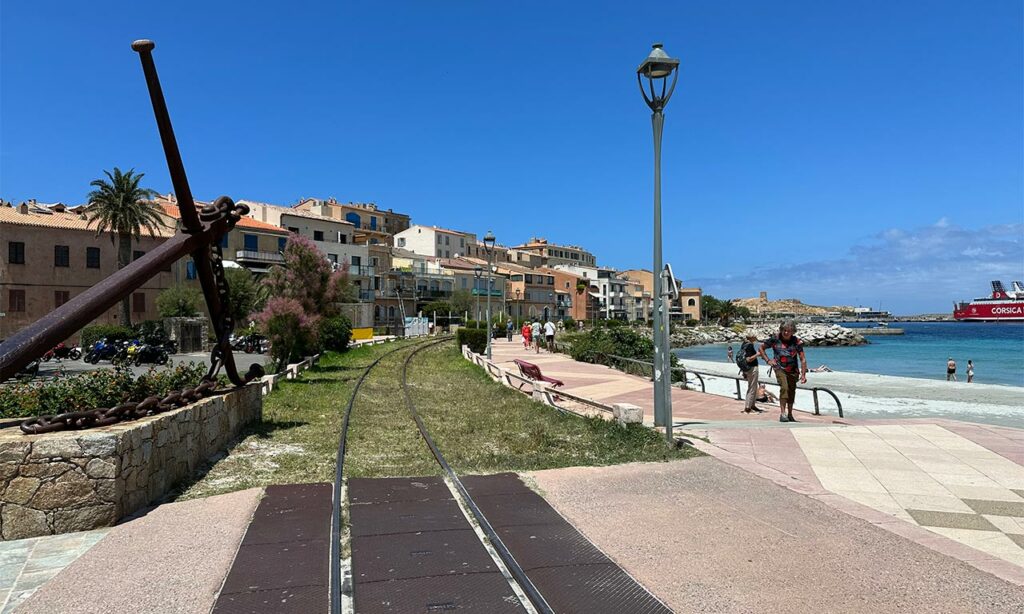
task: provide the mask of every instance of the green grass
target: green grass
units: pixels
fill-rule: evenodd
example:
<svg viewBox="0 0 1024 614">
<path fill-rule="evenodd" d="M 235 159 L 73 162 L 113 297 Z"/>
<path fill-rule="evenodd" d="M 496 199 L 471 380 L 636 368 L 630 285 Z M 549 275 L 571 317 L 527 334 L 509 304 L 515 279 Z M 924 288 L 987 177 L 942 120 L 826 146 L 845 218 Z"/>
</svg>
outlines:
<svg viewBox="0 0 1024 614">
<path fill-rule="evenodd" d="M 344 409 L 364 366 L 394 348 L 403 348 L 384 358 L 362 385 L 351 418 L 345 463 L 347 477 L 374 477 L 439 475 L 440 471 L 407 410 L 401 387 L 401 366 L 415 343 L 403 342 L 361 348 L 341 354 L 329 354 L 297 380 L 285 381 L 264 400 L 263 422 L 244 431 L 236 446 L 172 495 L 177 498 L 189 499 L 273 484 L 333 481 L 338 440 Z M 480 368 L 464 360 L 452 341 L 424 350 L 413 359 L 409 377 L 413 400 L 441 451 L 457 472 L 466 474 L 679 459 L 701 455 L 691 448 L 669 449 L 656 432 L 636 424 L 626 428 L 600 418 L 584 418 L 563 414 L 491 380 Z"/>
</svg>

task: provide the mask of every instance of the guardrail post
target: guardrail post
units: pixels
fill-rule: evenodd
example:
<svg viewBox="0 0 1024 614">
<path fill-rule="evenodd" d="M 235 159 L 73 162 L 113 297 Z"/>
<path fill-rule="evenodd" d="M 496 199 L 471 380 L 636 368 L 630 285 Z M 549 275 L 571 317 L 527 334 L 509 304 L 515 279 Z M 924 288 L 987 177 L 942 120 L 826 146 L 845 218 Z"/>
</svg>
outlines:
<svg viewBox="0 0 1024 614">
<path fill-rule="evenodd" d="M 734 381 L 736 385 L 736 392 L 737 400 L 743 400 L 744 398 L 741 393 L 741 389 L 740 382 L 737 378 Z"/>
<path fill-rule="evenodd" d="M 819 405 L 818 392 L 817 388 L 812 389 L 814 405 L 814 415 L 820 415 L 819 409 Z"/>
</svg>

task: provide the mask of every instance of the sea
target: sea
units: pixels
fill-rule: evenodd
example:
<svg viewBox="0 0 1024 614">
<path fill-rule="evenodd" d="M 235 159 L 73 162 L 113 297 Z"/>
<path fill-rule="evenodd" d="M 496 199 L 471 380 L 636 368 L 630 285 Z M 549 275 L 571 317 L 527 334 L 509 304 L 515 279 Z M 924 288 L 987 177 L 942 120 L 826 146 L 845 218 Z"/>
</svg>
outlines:
<svg viewBox="0 0 1024 614">
<path fill-rule="evenodd" d="M 810 368 L 824 364 L 835 370 L 941 380 L 946 380 L 946 360 L 951 357 L 956 361 L 958 380 L 966 381 L 967 360 L 973 360 L 975 372 L 974 382 L 1024 387 L 1024 322 L 1006 322 L 990 323 L 949 321 L 945 322 L 892 322 L 890 327 L 904 329 L 905 335 L 869 336 L 869 345 L 849 347 L 810 347 L 805 351 Z M 710 344 L 672 350 L 683 359 L 726 361 L 727 344 Z M 843 327 L 856 328 L 877 325 L 864 323 L 843 323 Z M 739 349 L 739 344 L 733 342 L 734 351 Z"/>
</svg>

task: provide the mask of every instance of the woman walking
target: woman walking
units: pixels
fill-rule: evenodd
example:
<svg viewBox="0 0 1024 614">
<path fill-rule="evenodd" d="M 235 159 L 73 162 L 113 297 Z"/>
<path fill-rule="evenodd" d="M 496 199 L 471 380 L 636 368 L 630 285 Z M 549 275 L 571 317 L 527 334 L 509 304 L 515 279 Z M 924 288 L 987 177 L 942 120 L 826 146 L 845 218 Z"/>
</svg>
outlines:
<svg viewBox="0 0 1024 614">
<path fill-rule="evenodd" d="M 799 383 L 806 383 L 807 364 L 802 342 L 796 335 L 796 323 L 792 320 L 787 320 L 780 326 L 778 334 L 770 338 L 761 344 L 758 354 L 773 368 L 781 390 L 779 395 L 780 409 L 780 422 L 795 422 L 792 412 L 796 393 L 797 381 L 799 372 Z M 772 348 L 773 358 L 769 360 L 765 352 L 768 347 Z"/>
<path fill-rule="evenodd" d="M 521 333 L 522 333 L 524 349 L 528 350 L 530 346 L 532 329 L 529 322 L 525 322 L 522 328 Z"/>
</svg>

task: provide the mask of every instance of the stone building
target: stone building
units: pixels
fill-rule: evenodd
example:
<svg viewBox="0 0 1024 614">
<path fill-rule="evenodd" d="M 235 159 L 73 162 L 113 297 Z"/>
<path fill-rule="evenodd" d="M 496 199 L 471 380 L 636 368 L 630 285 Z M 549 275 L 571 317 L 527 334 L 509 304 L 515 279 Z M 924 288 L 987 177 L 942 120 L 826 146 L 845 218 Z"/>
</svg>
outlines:
<svg viewBox="0 0 1024 614">
<path fill-rule="evenodd" d="M 684 287 L 681 280 L 677 278 L 679 298 L 674 303 L 671 310 L 671 314 L 673 318 L 691 319 L 701 321 L 701 300 L 702 292 L 700 288 L 690 287 Z M 621 277 L 637 283 L 643 287 L 644 291 L 653 295 L 653 276 L 651 271 L 644 269 L 632 269 L 620 272 Z M 650 308 L 653 309 L 653 300 Z"/>
<path fill-rule="evenodd" d="M 61 203 L 48 206 L 29 201 L 16 206 L 0 205 L 0 339 L 9 337 L 117 271 L 117 238 L 109 232 L 98 236 L 95 227 L 89 227 L 83 207 L 72 209 Z M 149 280 L 130 296 L 130 307 L 133 323 L 158 318 L 155 300 L 160 291 L 173 285 L 177 281 L 173 267 L 169 267 Z M 133 259 L 137 259 L 174 234 L 173 224 L 169 224 L 152 237 L 144 231 L 139 242 L 133 241 Z M 108 310 L 93 323 L 120 323 L 119 305 Z M 77 333 L 70 340 L 77 341 Z"/>
<path fill-rule="evenodd" d="M 396 247 L 424 256 L 440 258 L 449 258 L 467 255 L 471 247 L 477 244 L 476 234 L 443 228 L 435 226 L 413 225 L 408 228 L 396 234 L 394 238 Z"/>
<path fill-rule="evenodd" d="M 540 257 L 543 265 L 553 267 L 560 264 L 565 265 L 574 265 L 590 267 L 596 267 L 596 257 L 590 252 L 579 246 L 553 244 L 542 238 L 531 238 L 529 242 L 514 247 L 515 250 L 534 254 Z"/>
<path fill-rule="evenodd" d="M 366 245 L 394 245 L 393 236 L 409 228 L 411 221 L 409 215 L 395 212 L 391 209 L 382 210 L 373 203 L 342 203 L 333 198 L 325 199 L 305 198 L 292 208 L 296 210 L 308 211 L 347 222 L 353 225 L 355 243 Z"/>
</svg>

